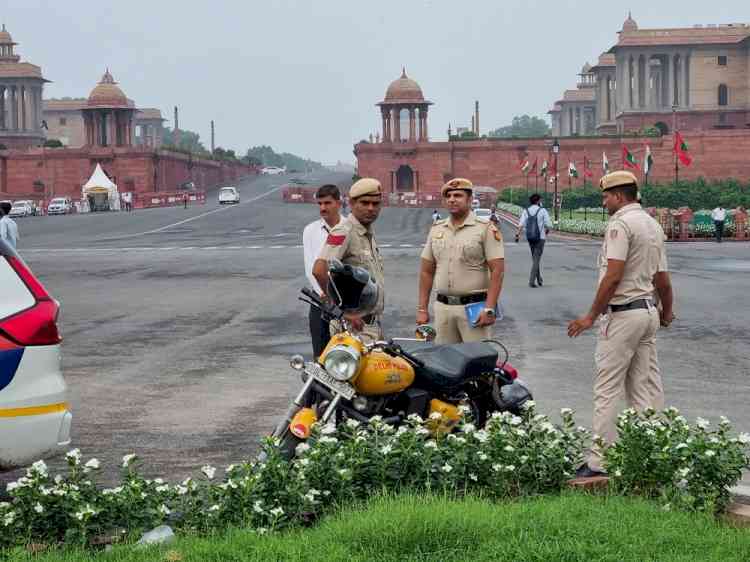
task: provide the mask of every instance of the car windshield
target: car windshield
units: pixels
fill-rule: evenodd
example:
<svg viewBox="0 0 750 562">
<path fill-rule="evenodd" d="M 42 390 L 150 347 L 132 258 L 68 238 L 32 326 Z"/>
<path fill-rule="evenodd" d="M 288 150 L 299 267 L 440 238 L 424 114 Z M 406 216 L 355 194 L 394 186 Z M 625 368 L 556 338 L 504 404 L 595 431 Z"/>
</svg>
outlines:
<svg viewBox="0 0 750 562">
<path fill-rule="evenodd" d="M 475 214 L 480 217 L 489 216 L 491 215 L 491 211 L 490 209 L 486 209 L 480 208 L 481 209 L 476 209 Z"/>
<path fill-rule="evenodd" d="M 66 201 L 65 200 L 60 198 L 56 198 L 51 200 L 51 204 L 62 204 Z"/>
<path fill-rule="evenodd" d="M 17 202 L 13 204 L 13 208 L 18 208 L 26 206 L 28 204 L 25 202 Z"/>
<path fill-rule="evenodd" d="M 234 188 L 222 188 L 221 191 L 221 193 L 234 193 Z"/>
</svg>

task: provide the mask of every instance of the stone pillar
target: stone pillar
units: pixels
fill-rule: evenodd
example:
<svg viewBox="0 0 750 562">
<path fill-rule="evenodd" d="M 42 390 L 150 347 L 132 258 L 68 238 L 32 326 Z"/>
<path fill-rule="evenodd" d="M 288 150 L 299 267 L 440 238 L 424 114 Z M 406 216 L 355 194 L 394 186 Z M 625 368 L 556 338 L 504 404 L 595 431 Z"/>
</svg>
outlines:
<svg viewBox="0 0 750 562">
<path fill-rule="evenodd" d="M 393 142 L 399 143 L 401 142 L 400 123 L 400 110 L 398 107 L 394 107 L 392 111 L 392 117 L 394 125 L 393 130 L 394 133 L 393 138 Z"/>
<path fill-rule="evenodd" d="M 410 125 L 409 134 L 409 142 L 416 142 L 416 111 L 414 107 L 409 107 L 409 127 Z"/>
<path fill-rule="evenodd" d="M 6 106 L 5 99 L 5 93 L 6 89 L 5 86 L 0 86 L 0 130 L 6 130 L 6 123 L 5 110 Z"/>
<path fill-rule="evenodd" d="M 633 65 L 632 69 L 633 81 L 632 90 L 633 94 L 632 103 L 632 109 L 640 109 L 640 77 L 639 73 L 640 63 L 640 55 L 637 55 L 633 60 Z"/>
<path fill-rule="evenodd" d="M 688 53 L 684 53 L 681 57 L 683 70 L 682 73 L 682 79 L 683 87 L 682 87 L 684 94 L 683 101 L 682 103 L 683 107 L 689 107 L 690 103 L 690 73 L 689 69 L 690 63 L 690 57 Z"/>
<path fill-rule="evenodd" d="M 668 62 L 667 73 L 667 79 L 668 83 L 667 88 L 667 106 L 672 107 L 670 106 L 675 105 L 675 72 L 673 55 L 669 54 L 667 57 Z"/>
<path fill-rule="evenodd" d="M 624 77 L 625 81 L 623 90 L 624 98 L 623 109 L 633 109 L 632 75 L 632 56 L 628 54 L 624 70 Z"/>
<path fill-rule="evenodd" d="M 20 86 L 20 131 L 26 131 L 27 127 L 27 90 L 25 85 Z"/>
<path fill-rule="evenodd" d="M 388 113 L 385 107 L 381 107 L 382 127 L 382 142 L 390 142 L 390 137 L 388 129 Z"/>
<path fill-rule="evenodd" d="M 17 126 L 18 114 L 16 102 L 16 86 L 12 84 L 9 88 L 9 94 L 8 98 L 9 106 L 9 130 L 16 130 Z"/>
<path fill-rule="evenodd" d="M 428 108 L 426 105 L 424 108 L 423 129 L 423 137 L 425 142 L 429 142 L 428 125 Z"/>
</svg>

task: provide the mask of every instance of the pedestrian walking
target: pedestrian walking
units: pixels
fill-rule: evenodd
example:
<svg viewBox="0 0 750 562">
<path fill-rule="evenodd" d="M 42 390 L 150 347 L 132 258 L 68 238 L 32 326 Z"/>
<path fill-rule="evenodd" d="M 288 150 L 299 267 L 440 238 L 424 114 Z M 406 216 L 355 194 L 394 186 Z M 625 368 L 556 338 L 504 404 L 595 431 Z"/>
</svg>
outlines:
<svg viewBox="0 0 750 562">
<path fill-rule="evenodd" d="M 721 244 L 723 235 L 726 217 L 726 211 L 720 204 L 711 212 L 712 219 L 714 223 L 715 229 L 715 237 L 717 242 Z"/>
<path fill-rule="evenodd" d="M 330 233 L 341 222 L 341 196 L 338 186 L 331 184 L 321 186 L 317 191 L 316 196 L 320 218 L 308 224 L 303 231 L 304 266 L 307 279 L 313 289 L 321 296 L 325 294 L 313 273 L 313 266 Z M 311 305 L 309 313 L 309 327 L 311 336 L 314 359 L 318 358 L 327 345 L 330 339 L 330 328 L 328 322 L 322 318 L 320 309 Z"/>
<path fill-rule="evenodd" d="M 441 216 L 437 209 L 435 209 L 432 215 L 432 223 L 433 225 L 437 223 L 441 218 Z"/>
<path fill-rule="evenodd" d="M 183 196 L 184 209 L 187 209 L 188 207 L 188 201 L 189 197 L 187 193 L 186 192 Z"/>
<path fill-rule="evenodd" d="M 601 317 L 595 360 L 593 432 L 603 439 L 605 446 L 614 442 L 617 436 L 616 422 L 618 405 L 623 394 L 628 406 L 640 411 L 649 408 L 661 411 L 664 407 L 664 395 L 657 354 L 656 335 L 659 326 L 668 327 L 673 320 L 673 294 L 665 250 L 664 233 L 660 225 L 637 203 L 638 179 L 628 171 L 616 171 L 604 176 L 600 182 L 604 206 L 610 214 L 598 261 L 599 271 L 598 289 L 590 312 L 568 324 L 568 335 L 575 338 L 588 329 Z M 602 462 L 603 450 L 595 445 L 586 462 L 577 472 L 578 476 L 587 477 L 605 474 Z M 660 302 L 660 309 L 652 301 L 655 292 Z"/>
<path fill-rule="evenodd" d="M 361 267 L 367 270 L 371 278 L 378 286 L 378 303 L 374 312 L 363 316 L 347 315 L 354 331 L 359 332 L 371 339 L 382 339 L 381 317 L 384 309 L 385 291 L 383 261 L 374 235 L 373 226 L 379 215 L 382 203 L 382 187 L 378 180 L 371 178 L 362 178 L 353 184 L 349 192 L 351 211 L 350 215 L 331 230 L 313 267 L 313 274 L 322 290 L 326 292 L 328 281 L 328 260 L 338 259 L 345 264 Z"/>
<path fill-rule="evenodd" d="M 0 238 L 16 250 L 17 244 L 17 240 L 19 239 L 18 228 L 14 220 L 9 217 L 9 214 L 12 207 L 11 203 L 5 201 L 0 203 Z"/>
<path fill-rule="evenodd" d="M 434 284 L 437 292 L 434 308 L 435 315 L 436 343 L 455 343 L 484 340 L 489 338 L 498 313 L 498 306 L 504 274 L 504 248 L 500 230 L 486 219 L 477 217 L 471 209 L 473 190 L 473 185 L 468 179 L 456 178 L 443 185 L 441 192 L 449 217 L 438 221 L 431 229 L 421 256 L 421 262 L 416 319 L 418 326 L 430 322 L 428 307 L 431 292 Z"/>
<path fill-rule="evenodd" d="M 533 288 L 543 286 L 543 279 L 541 273 L 541 260 L 543 253 L 547 235 L 552 227 L 552 223 L 548 211 L 541 206 L 541 196 L 538 194 L 533 194 L 529 199 L 530 204 L 528 208 L 523 211 L 521 215 L 515 239 L 519 242 L 522 230 L 524 232 L 529 245 L 532 258 L 532 265 L 529 280 L 529 286 Z"/>
</svg>

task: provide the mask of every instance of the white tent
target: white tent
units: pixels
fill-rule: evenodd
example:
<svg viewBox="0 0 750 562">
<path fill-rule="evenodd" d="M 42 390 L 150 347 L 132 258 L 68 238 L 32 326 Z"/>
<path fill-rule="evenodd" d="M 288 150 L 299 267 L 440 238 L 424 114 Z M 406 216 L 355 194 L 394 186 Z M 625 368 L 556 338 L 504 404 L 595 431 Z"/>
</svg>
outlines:
<svg viewBox="0 0 750 562">
<path fill-rule="evenodd" d="M 92 175 L 82 189 L 82 198 L 84 202 L 88 202 L 89 198 L 93 198 L 97 207 L 103 206 L 107 202 L 109 210 L 120 210 L 120 198 L 117 187 L 107 176 L 98 163 Z"/>
</svg>

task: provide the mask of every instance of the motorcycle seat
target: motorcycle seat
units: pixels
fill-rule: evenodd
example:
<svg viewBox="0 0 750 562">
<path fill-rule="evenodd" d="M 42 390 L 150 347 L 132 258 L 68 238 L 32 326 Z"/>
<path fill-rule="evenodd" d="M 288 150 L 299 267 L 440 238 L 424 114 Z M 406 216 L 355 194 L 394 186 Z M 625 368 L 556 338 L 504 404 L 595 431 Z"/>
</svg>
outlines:
<svg viewBox="0 0 750 562">
<path fill-rule="evenodd" d="M 490 344 L 479 342 L 457 344 L 437 345 L 417 342 L 402 346 L 406 351 L 423 362 L 425 367 L 416 369 L 417 386 L 429 388 L 444 390 L 459 386 L 466 380 L 487 372 L 492 372 L 496 366 L 498 354 L 495 348 Z"/>
</svg>

